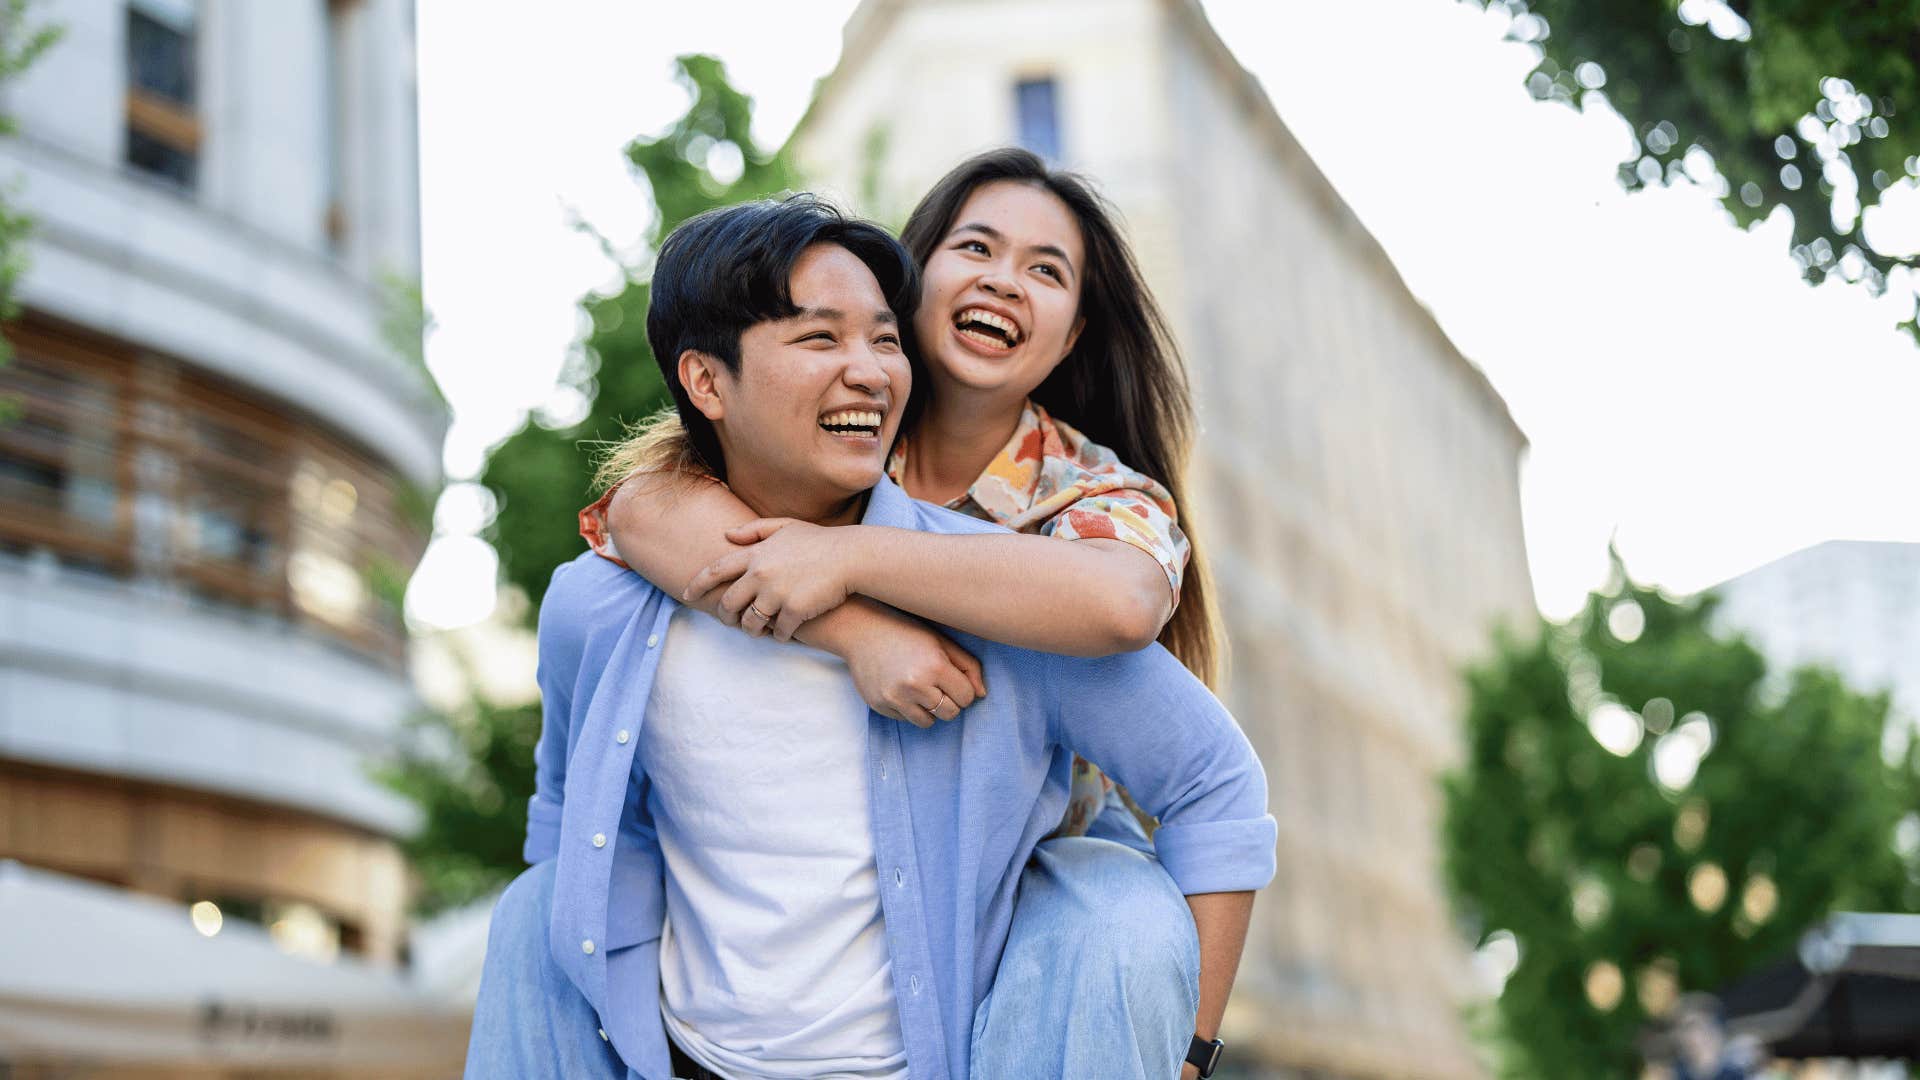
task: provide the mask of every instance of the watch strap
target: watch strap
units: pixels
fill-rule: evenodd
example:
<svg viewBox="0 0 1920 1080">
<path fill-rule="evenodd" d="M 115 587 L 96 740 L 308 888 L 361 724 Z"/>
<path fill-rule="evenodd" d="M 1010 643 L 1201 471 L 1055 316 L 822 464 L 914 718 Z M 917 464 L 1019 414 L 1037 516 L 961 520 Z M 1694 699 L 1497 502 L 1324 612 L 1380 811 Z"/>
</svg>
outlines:
<svg viewBox="0 0 1920 1080">
<path fill-rule="evenodd" d="M 1184 1062 L 1193 1065 L 1198 1069 L 1200 1077 L 1204 1080 L 1212 1076 L 1219 1062 L 1224 1045 L 1220 1039 L 1205 1040 L 1196 1035 L 1192 1039 Z"/>
</svg>

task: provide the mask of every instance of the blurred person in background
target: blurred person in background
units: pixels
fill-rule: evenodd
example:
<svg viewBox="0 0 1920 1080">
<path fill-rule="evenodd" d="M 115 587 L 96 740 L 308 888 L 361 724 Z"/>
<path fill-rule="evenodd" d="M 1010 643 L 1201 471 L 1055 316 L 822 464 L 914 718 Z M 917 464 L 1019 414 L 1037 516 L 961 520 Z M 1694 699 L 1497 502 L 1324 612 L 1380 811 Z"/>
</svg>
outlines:
<svg viewBox="0 0 1920 1080">
<path fill-rule="evenodd" d="M 1754 1075 L 1762 1051 L 1749 1040 L 1728 1041 L 1718 1000 L 1709 994 L 1697 993 L 1684 996 L 1676 1006 L 1672 1032 L 1676 1055 L 1673 1070 L 1674 1080 L 1745 1080 Z"/>
<path fill-rule="evenodd" d="M 557 571 L 540 613 L 540 677 L 544 714 L 523 873 L 496 907 L 469 1055 L 468 1076 L 1140 1076 L 1210 1072 L 1220 1044 L 1210 1038 L 1237 966 L 1254 890 L 1272 877 L 1274 832 L 1259 763 L 1231 717 L 1181 663 L 1157 646 L 1093 661 L 1009 647 L 954 631 L 955 672 L 1000 689 L 990 700 L 949 683 L 973 708 L 961 724 L 936 702 L 914 734 L 869 712 L 840 663 L 822 652 L 736 634 L 605 558 L 589 552 Z M 683 225 L 663 246 L 654 279 L 648 338 L 674 394 L 680 425 L 650 434 L 646 452 L 677 469 L 688 500 L 723 483 L 755 513 L 786 512 L 794 526 L 1005 538 L 998 525 L 910 499 L 883 472 L 907 406 L 913 370 L 898 325 L 921 301 L 912 258 L 883 232 L 801 196 L 711 212 Z M 1163 821 L 1155 839 L 1159 858 L 1092 836 L 1047 838 L 1065 810 L 1075 748 L 1109 762 Z M 1005 237 L 1016 221 L 984 217 L 976 226 Z"/>
</svg>

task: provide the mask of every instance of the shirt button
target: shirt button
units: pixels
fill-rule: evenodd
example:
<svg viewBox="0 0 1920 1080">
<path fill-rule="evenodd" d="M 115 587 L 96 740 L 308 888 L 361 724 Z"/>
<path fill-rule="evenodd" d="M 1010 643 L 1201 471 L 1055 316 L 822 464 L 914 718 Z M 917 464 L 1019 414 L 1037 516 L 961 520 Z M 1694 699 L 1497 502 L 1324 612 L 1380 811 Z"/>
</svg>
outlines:
<svg viewBox="0 0 1920 1080">
<path fill-rule="evenodd" d="M 894 879 L 897 886 L 904 887 L 904 874 L 901 868 L 896 867 L 894 874 Z"/>
<path fill-rule="evenodd" d="M 583 940 L 581 946 L 583 953 L 590 955 L 595 952 L 595 945 L 591 938 Z"/>
<path fill-rule="evenodd" d="M 911 992 L 916 995 L 920 993 L 921 986 L 918 974 L 910 976 L 909 984 Z"/>
<path fill-rule="evenodd" d="M 602 848 L 606 845 L 607 839 L 604 833 L 595 833 L 592 838 L 592 843 L 595 848 Z"/>
<path fill-rule="evenodd" d="M 649 636 L 647 640 L 647 644 L 648 648 L 652 648 L 657 647 L 659 640 L 659 635 L 656 633 Z"/>
<path fill-rule="evenodd" d="M 609 1038 L 605 1030 L 603 1029 L 597 1029 L 598 1036 L 604 1041 L 608 1041 Z"/>
<path fill-rule="evenodd" d="M 621 729 L 616 734 L 615 739 L 618 744 L 624 745 L 630 741 L 630 732 L 625 729 Z"/>
</svg>

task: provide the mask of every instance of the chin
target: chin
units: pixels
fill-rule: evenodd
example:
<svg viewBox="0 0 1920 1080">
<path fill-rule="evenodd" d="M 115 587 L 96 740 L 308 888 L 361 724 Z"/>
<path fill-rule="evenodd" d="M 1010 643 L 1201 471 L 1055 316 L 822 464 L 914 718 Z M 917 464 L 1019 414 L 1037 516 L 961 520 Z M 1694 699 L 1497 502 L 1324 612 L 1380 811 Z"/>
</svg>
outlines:
<svg viewBox="0 0 1920 1080">
<path fill-rule="evenodd" d="M 830 485 L 850 497 L 863 493 L 877 485 L 884 474 L 884 464 L 877 462 L 870 468 L 842 471 L 837 471 L 824 479 Z"/>
</svg>

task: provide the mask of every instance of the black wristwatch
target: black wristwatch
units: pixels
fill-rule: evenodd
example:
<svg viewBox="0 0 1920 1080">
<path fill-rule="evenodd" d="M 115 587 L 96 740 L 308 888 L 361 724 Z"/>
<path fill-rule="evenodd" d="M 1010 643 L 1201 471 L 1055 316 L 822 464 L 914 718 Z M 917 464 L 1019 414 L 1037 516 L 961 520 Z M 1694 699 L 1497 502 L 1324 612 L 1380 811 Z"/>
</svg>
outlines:
<svg viewBox="0 0 1920 1080">
<path fill-rule="evenodd" d="M 1201 1080 L 1206 1080 L 1212 1076 L 1219 1063 L 1224 1046 L 1220 1039 L 1204 1040 L 1196 1035 L 1192 1038 L 1185 1062 L 1196 1067 Z"/>
</svg>

